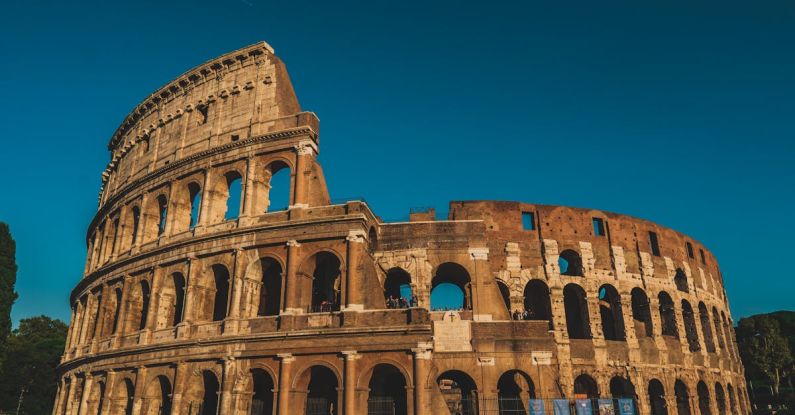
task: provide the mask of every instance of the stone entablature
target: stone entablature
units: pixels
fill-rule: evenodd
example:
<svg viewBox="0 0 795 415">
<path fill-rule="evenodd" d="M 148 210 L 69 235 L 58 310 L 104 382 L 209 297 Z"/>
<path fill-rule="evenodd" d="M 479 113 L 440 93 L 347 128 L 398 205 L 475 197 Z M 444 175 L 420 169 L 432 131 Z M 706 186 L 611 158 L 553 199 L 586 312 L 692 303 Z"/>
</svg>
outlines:
<svg viewBox="0 0 795 415">
<path fill-rule="evenodd" d="M 457 405 L 473 405 L 485 414 L 498 399 L 526 403 L 528 398 L 573 398 L 579 395 L 634 398 L 642 414 L 653 407 L 717 413 L 748 413 L 749 406 L 725 291 L 716 259 L 703 245 L 685 235 L 645 220 L 603 211 L 512 202 L 480 201 L 451 202 L 448 220 L 436 220 L 431 212 L 413 213 L 409 222 L 385 223 L 361 200 L 332 205 L 318 159 L 318 118 L 300 110 L 283 64 L 266 44 L 257 44 L 203 64 L 157 91 L 131 113 L 111 140 L 112 161 L 104 175 L 101 204 L 88 232 L 85 274 L 71 294 L 72 317 L 62 363 L 55 415 L 133 413 L 303 414 L 311 407 L 334 407 L 334 414 L 362 414 L 385 402 L 399 415 L 444 414 Z M 444 284 L 460 292 L 461 304 L 455 311 L 437 310 L 431 293 Z M 199 105 L 209 105 L 207 128 L 195 123 Z M 273 209 L 270 202 L 279 194 L 287 199 L 286 210 Z M 273 180 L 281 173 L 290 172 L 282 188 Z"/>
</svg>

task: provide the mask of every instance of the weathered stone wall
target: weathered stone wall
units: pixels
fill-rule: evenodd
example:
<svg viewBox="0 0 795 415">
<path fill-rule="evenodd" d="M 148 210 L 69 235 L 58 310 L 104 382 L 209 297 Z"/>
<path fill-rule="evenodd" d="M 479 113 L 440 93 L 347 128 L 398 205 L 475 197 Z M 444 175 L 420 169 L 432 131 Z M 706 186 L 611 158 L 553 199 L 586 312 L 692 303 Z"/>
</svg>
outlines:
<svg viewBox="0 0 795 415">
<path fill-rule="evenodd" d="M 283 64 L 264 43 L 227 54 L 193 69 L 151 95 L 129 115 L 110 141 L 111 161 L 104 175 L 99 209 L 87 232 L 88 253 L 84 276 L 71 293 L 72 319 L 62 362 L 55 414 L 196 413 L 200 405 L 211 405 L 223 414 L 276 413 L 282 415 L 304 413 L 307 405 L 334 405 L 335 413 L 362 414 L 386 397 L 401 414 L 443 414 L 454 399 L 473 398 L 483 414 L 497 398 L 572 398 L 578 395 L 635 397 L 642 413 L 650 413 L 656 395 L 672 410 L 686 402 L 695 414 L 703 404 L 716 413 L 748 413 L 749 406 L 721 274 L 714 256 L 701 244 L 685 235 L 641 219 L 594 210 L 493 201 L 451 202 L 448 220 L 436 220 L 432 213 L 413 212 L 410 223 L 384 223 L 361 200 L 331 205 L 318 156 L 318 119 L 301 111 Z M 442 282 L 458 285 L 464 297 L 462 309 L 450 312 L 432 310 L 431 291 Z M 387 296 L 402 284 L 417 301 L 402 308 L 388 307 Z M 276 191 L 289 197 L 289 209 L 275 211 L 269 202 Z M 230 182 L 240 180 L 240 208 L 234 213 Z M 270 179 L 287 168 L 290 184 L 280 189 Z M 616 381 L 631 384 L 635 391 L 615 391 Z M 657 248 L 652 247 L 649 232 L 657 234 Z M 659 383 L 662 393 L 649 391 Z M 507 384 L 522 390 L 509 393 Z M 560 258 L 569 259 L 564 271 Z"/>
</svg>

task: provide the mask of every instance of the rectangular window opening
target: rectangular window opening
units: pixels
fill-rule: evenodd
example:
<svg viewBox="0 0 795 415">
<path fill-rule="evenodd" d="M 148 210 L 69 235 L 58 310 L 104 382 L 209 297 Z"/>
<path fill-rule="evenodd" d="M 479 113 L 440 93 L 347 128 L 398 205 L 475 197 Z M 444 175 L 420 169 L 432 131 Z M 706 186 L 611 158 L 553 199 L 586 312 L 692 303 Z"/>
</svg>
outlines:
<svg viewBox="0 0 795 415">
<path fill-rule="evenodd" d="M 234 142 L 239 140 L 239 135 L 231 135 L 231 141 L 233 141 Z"/>
<path fill-rule="evenodd" d="M 534 220 L 534 214 L 531 212 L 522 212 L 522 225 L 524 230 L 533 230 L 535 229 Z"/>
<path fill-rule="evenodd" d="M 604 236 L 606 235 L 605 230 L 605 225 L 603 219 L 599 218 L 592 218 L 594 233 L 595 236 Z"/>
<path fill-rule="evenodd" d="M 660 256 L 660 252 L 657 234 L 654 232 L 649 231 L 649 240 L 652 253 L 655 256 Z"/>
</svg>

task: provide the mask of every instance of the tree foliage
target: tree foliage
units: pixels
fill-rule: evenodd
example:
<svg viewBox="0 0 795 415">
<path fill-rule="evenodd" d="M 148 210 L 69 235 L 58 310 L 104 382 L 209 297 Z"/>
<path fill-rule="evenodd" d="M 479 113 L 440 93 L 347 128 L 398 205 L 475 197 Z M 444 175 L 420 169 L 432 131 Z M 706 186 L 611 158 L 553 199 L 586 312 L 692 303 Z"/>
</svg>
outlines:
<svg viewBox="0 0 795 415">
<path fill-rule="evenodd" d="M 67 325 L 61 321 L 44 316 L 21 320 L 18 328 L 13 331 L 7 342 L 7 357 L 0 371 L 0 412 L 7 411 L 14 414 L 21 400 L 21 409 L 19 414 L 51 414 L 57 388 L 56 369 L 65 346 Z"/>
<path fill-rule="evenodd" d="M 737 338 L 741 356 L 749 379 L 763 379 L 771 386 L 775 395 L 779 395 L 779 389 L 783 379 L 788 379 L 792 374 L 794 362 L 790 346 L 792 332 L 786 334 L 782 333 L 781 325 L 777 316 L 770 314 L 764 314 L 741 319 L 736 330 Z M 790 323 L 793 312 L 784 314 L 776 313 L 791 319 L 784 322 Z M 792 325 L 786 327 L 791 330 Z"/>
<path fill-rule="evenodd" d="M 7 224 L 0 222 L 0 365 L 2 365 L 6 340 L 10 334 L 12 326 L 10 314 L 12 306 L 18 295 L 14 291 L 14 287 L 16 280 L 17 267 L 15 259 L 16 244 L 11 235 Z"/>
</svg>

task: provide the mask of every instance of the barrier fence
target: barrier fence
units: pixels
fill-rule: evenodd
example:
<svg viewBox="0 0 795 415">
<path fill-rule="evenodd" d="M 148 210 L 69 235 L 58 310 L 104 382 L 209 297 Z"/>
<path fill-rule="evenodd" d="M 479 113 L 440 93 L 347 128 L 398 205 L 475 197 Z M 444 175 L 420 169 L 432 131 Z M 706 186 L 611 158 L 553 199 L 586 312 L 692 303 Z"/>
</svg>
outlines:
<svg viewBox="0 0 795 415">
<path fill-rule="evenodd" d="M 518 398 L 484 398 L 476 399 L 463 399 L 452 402 L 448 401 L 448 407 L 451 415 L 639 415 L 637 402 L 632 398 L 565 399 L 531 399 L 525 400 Z"/>
</svg>

